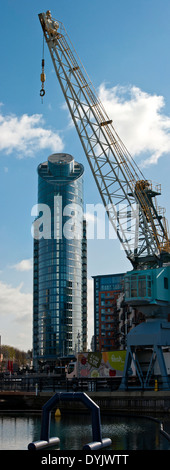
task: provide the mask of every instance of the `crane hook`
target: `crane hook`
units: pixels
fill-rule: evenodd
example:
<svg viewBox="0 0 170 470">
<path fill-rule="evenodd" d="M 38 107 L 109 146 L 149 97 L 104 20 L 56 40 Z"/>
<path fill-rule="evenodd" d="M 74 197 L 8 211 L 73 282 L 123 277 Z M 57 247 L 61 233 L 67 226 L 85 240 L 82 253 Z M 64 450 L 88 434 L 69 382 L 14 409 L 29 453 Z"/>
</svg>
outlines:
<svg viewBox="0 0 170 470">
<path fill-rule="evenodd" d="M 44 94 L 45 96 L 44 84 L 46 77 L 45 78 L 44 67 L 44 59 L 42 59 L 42 72 L 40 76 L 41 81 L 42 85 L 42 87 L 40 91 L 40 95 L 43 99 Z M 42 101 L 43 103 L 43 100 Z"/>
<path fill-rule="evenodd" d="M 40 95 L 42 98 L 45 94 L 45 91 L 42 87 L 40 91 Z"/>
</svg>

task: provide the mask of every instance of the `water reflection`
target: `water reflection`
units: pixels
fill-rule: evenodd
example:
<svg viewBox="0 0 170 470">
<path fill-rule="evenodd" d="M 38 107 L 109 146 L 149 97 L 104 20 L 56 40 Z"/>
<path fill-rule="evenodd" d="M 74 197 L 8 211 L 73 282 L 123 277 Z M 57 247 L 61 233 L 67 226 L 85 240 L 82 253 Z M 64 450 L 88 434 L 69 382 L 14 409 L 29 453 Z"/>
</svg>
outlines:
<svg viewBox="0 0 170 470">
<path fill-rule="evenodd" d="M 170 449 L 170 444 L 165 437 L 160 434 L 159 427 L 159 423 L 140 417 L 139 418 L 118 416 L 102 416 L 102 437 L 108 437 L 112 439 L 112 445 L 111 449 L 116 450 L 161 450 Z M 41 419 L 41 415 L 15 414 L 11 415 L 0 415 L 0 446 L 1 450 L 22 450 L 27 449 L 28 443 L 39 440 L 40 436 Z M 56 436 L 60 438 L 60 450 L 76 450 L 81 449 L 87 443 L 92 442 L 92 436 L 91 417 L 88 415 L 62 415 L 60 419 L 52 416 L 51 423 L 51 436 Z"/>
</svg>

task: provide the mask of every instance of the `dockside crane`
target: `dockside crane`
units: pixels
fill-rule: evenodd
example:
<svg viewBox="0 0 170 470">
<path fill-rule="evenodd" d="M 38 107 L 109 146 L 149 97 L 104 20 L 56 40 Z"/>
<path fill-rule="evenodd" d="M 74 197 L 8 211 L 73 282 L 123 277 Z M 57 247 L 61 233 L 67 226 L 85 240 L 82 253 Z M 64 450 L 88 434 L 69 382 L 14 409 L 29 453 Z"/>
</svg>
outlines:
<svg viewBox="0 0 170 470">
<path fill-rule="evenodd" d="M 164 359 L 162 348 L 170 346 L 170 322 L 165 321 L 170 313 L 170 241 L 167 222 L 164 214 L 164 210 L 157 205 L 157 198 L 161 193 L 160 185 L 154 185 L 147 180 L 117 133 L 112 122 L 98 96 L 70 40 L 63 24 L 51 16 L 49 9 L 46 13 L 40 13 L 39 18 L 47 45 L 51 56 L 55 71 L 91 170 L 110 221 L 134 269 L 125 275 L 125 301 L 134 307 L 139 306 L 145 313 L 147 320 L 153 318 L 156 322 L 145 322 L 132 329 L 127 336 L 127 353 L 121 388 L 125 390 L 132 361 L 138 373 L 141 388 L 148 388 L 156 358 L 158 360 L 164 388 L 170 389 L 170 383 Z M 137 355 L 137 350 L 143 348 L 153 348 L 147 374 L 143 376 Z M 44 87 L 44 61 L 41 78 L 42 83 L 41 96 L 45 94 Z"/>
<path fill-rule="evenodd" d="M 159 184 L 154 187 L 151 182 L 146 179 L 117 133 L 98 96 L 75 50 L 62 23 L 52 18 L 50 11 L 38 14 L 46 42 L 50 52 L 56 74 L 89 164 L 101 197 L 111 222 L 124 249 L 127 257 L 136 269 L 142 266 L 159 266 L 164 262 L 170 261 L 170 243 L 167 224 L 163 211 L 157 206 L 156 197 L 161 193 Z"/>
</svg>

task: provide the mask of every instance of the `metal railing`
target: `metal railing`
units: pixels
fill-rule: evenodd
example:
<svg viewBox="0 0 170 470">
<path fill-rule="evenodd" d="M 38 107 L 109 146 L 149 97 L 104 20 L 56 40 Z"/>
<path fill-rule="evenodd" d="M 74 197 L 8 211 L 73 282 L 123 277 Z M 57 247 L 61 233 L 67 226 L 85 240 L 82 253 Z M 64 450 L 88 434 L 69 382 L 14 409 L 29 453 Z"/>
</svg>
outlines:
<svg viewBox="0 0 170 470">
<path fill-rule="evenodd" d="M 0 392 L 31 392 L 37 394 L 40 392 L 51 391 L 51 392 L 72 391 L 77 392 L 75 391 L 88 392 L 113 391 L 118 390 L 121 382 L 121 377 L 97 378 L 89 378 L 67 379 L 64 377 L 58 377 L 54 375 L 35 375 L 29 376 L 31 375 L 18 376 L 4 377 L 0 377 Z M 154 391 L 161 390 L 170 389 L 164 386 L 165 384 L 162 378 L 157 381 L 157 377 L 153 377 L 150 381 L 149 386 L 146 388 Z M 136 389 L 147 390 L 143 384 L 143 388 L 137 377 L 133 377 L 127 381 L 125 390 L 138 390 Z"/>
<path fill-rule="evenodd" d="M 43 376 L 31 376 L 16 376 L 6 377 L 0 378 L 0 391 L 32 392 L 53 391 L 51 392 L 62 391 L 110 391 L 118 389 L 120 384 L 121 378 L 108 378 L 104 379 L 96 378 L 91 378 L 69 379 L 64 378 L 51 375 Z"/>
</svg>

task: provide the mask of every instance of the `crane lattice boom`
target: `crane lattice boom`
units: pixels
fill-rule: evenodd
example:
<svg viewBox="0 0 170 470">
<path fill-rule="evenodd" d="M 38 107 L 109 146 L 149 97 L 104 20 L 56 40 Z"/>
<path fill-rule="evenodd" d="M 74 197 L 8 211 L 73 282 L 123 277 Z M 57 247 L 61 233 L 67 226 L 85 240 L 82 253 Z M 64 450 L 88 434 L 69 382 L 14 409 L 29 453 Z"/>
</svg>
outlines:
<svg viewBox="0 0 170 470">
<path fill-rule="evenodd" d="M 53 63 L 55 71 L 88 161 L 103 202 L 110 220 L 125 251 L 128 258 L 135 267 L 139 267 L 141 264 L 152 265 L 159 263 L 161 259 L 167 261 L 170 256 L 170 244 L 165 217 L 157 207 L 156 196 L 160 194 L 160 187 L 155 187 L 145 178 L 117 133 L 98 96 L 70 40 L 62 23 L 53 19 L 49 11 L 39 14 L 40 21 Z"/>
</svg>

